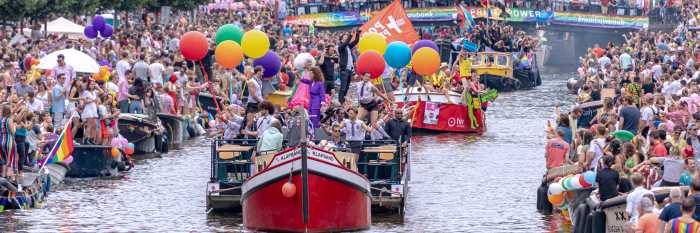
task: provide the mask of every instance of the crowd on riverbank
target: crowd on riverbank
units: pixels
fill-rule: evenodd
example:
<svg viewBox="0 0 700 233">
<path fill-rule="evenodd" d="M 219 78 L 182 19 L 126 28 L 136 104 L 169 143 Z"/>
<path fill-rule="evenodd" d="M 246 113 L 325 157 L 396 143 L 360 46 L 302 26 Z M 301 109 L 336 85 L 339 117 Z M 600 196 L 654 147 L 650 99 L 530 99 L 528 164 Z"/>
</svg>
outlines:
<svg viewBox="0 0 700 233">
<path fill-rule="evenodd" d="M 669 227 L 674 224 L 688 225 L 693 232 L 697 232 L 700 216 L 700 188 L 700 177 L 698 171 L 700 163 L 700 113 L 697 108 L 700 103 L 700 33 L 688 30 L 688 24 L 681 24 L 672 32 L 650 32 L 645 30 L 626 34 L 624 44 L 609 43 L 603 46 L 594 45 L 580 61 L 581 65 L 577 70 L 578 78 L 585 83 L 577 90 L 576 105 L 567 113 L 560 113 L 557 106 L 557 125 L 550 128 L 546 152 L 547 168 L 552 168 L 567 164 L 576 164 L 580 171 L 595 171 L 599 197 L 601 202 L 627 193 L 627 213 L 631 218 L 627 228 L 628 232 L 672 232 Z M 686 199 L 679 190 L 672 191 L 670 202 L 656 203 L 654 196 L 649 190 L 655 187 L 682 186 L 690 186 L 691 191 Z M 597 106 L 594 101 L 601 101 Z"/>
<path fill-rule="evenodd" d="M 271 103 L 267 97 L 277 91 L 292 90 L 301 83 L 308 84 L 310 117 L 308 129 L 314 142 L 325 146 L 352 147 L 355 142 L 366 139 L 393 139 L 405 143 L 409 142 L 411 107 L 396 108 L 391 91 L 417 82 L 433 90 L 456 91 L 470 90 L 475 94 L 483 90 L 476 74 L 470 71 L 469 62 L 458 62 L 454 65 L 443 63 L 440 71 L 427 80 L 408 71 L 386 72 L 381 79 L 370 81 L 369 76 L 355 73 L 355 63 L 359 54 L 356 47 L 361 33 L 355 29 L 340 31 L 321 31 L 312 26 L 284 25 L 269 8 L 255 11 L 225 11 L 201 12 L 195 22 L 181 16 L 169 24 L 156 24 L 153 18 L 138 20 L 126 17 L 111 37 L 90 40 L 80 37 L 61 35 L 43 36 L 33 33 L 24 40 L 12 40 L 20 30 L 2 35 L 0 39 L 1 61 L 0 101 L 2 105 L 0 120 L 0 139 L 4 145 L 0 151 L 1 177 L 15 177 L 28 169 L 35 169 L 42 156 L 46 154 L 69 121 L 72 127 L 68 130 L 78 144 L 110 145 L 112 139 L 119 137 L 118 121 L 121 114 L 145 114 L 156 120 L 155 113 L 165 113 L 192 119 L 226 139 L 243 138 L 256 138 L 260 140 L 258 151 L 279 150 L 283 138 L 292 146 L 303 123 L 296 112 Z M 198 31 L 213 39 L 219 26 L 230 23 L 245 29 L 259 29 L 269 35 L 271 47 L 281 59 L 281 71 L 272 78 L 262 78 L 264 70 L 248 59 L 235 69 L 224 69 L 214 58 L 214 39 L 210 40 L 209 52 L 199 64 L 189 61 L 180 53 L 180 37 L 187 31 Z M 481 23 L 470 35 L 484 47 L 498 51 L 533 50 L 534 39 L 505 25 Z M 54 69 L 40 70 L 35 67 L 50 52 L 69 48 L 83 52 L 110 69 L 108 81 L 102 81 L 96 75 L 77 72 L 67 61 L 70 55 L 58 55 Z M 224 99 L 227 105 L 218 107 L 216 116 L 205 112 L 196 97 L 200 91 Z M 315 59 L 300 67 L 293 63 L 299 53 L 312 53 Z M 434 36 L 458 42 L 460 37 L 435 31 Z M 473 56 L 460 46 L 461 58 Z"/>
</svg>

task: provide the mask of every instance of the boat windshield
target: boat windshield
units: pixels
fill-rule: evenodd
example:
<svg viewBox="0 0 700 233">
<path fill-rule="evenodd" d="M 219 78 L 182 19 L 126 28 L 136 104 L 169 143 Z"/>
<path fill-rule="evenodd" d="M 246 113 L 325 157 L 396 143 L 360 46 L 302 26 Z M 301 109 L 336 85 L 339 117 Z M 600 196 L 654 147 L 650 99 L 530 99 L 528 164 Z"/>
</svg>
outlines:
<svg viewBox="0 0 700 233">
<path fill-rule="evenodd" d="M 497 61 L 497 65 L 502 66 L 507 66 L 508 64 L 508 57 L 504 55 L 499 55 Z"/>
<path fill-rule="evenodd" d="M 472 65 L 475 66 L 480 66 L 482 64 L 482 60 L 483 58 L 482 54 L 478 54 L 473 58 Z"/>
</svg>

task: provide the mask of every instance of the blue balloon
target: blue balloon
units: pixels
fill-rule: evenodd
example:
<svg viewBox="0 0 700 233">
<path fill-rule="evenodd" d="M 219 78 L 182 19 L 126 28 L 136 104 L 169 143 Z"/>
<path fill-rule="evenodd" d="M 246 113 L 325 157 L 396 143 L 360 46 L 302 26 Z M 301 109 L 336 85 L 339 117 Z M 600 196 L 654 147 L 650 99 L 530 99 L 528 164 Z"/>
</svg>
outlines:
<svg viewBox="0 0 700 233">
<path fill-rule="evenodd" d="M 596 173 L 592 171 L 588 171 L 583 173 L 584 179 L 586 182 L 587 183 L 591 184 L 591 185 L 595 184 L 596 180 Z"/>
<path fill-rule="evenodd" d="M 386 51 L 384 55 L 384 58 L 388 65 L 394 68 L 399 69 L 404 67 L 410 63 L 411 57 L 411 50 L 409 46 L 405 43 L 400 41 L 396 41 L 390 43 L 387 47 Z"/>
</svg>

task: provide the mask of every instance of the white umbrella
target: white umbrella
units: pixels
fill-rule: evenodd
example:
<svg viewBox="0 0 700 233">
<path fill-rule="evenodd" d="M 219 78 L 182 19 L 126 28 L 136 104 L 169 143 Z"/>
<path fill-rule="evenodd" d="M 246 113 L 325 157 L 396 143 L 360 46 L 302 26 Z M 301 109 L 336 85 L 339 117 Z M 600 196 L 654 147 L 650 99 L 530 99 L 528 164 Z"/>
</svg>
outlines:
<svg viewBox="0 0 700 233">
<path fill-rule="evenodd" d="M 55 51 L 47 55 L 40 59 L 40 62 L 37 68 L 46 70 L 49 69 L 53 69 L 57 64 L 57 58 L 59 54 L 64 55 L 65 63 L 72 66 L 75 72 L 88 73 L 97 73 L 99 70 L 99 66 L 96 60 L 84 53 L 74 49 L 65 49 L 61 50 Z"/>
</svg>

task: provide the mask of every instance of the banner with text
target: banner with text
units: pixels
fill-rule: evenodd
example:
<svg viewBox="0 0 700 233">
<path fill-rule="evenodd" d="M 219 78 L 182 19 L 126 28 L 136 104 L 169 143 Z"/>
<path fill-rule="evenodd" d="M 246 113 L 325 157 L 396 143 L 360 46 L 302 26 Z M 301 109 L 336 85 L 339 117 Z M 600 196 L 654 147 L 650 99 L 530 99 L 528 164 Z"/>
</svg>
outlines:
<svg viewBox="0 0 700 233">
<path fill-rule="evenodd" d="M 559 25 L 604 28 L 627 29 L 639 29 L 646 28 L 649 23 L 648 17 L 644 16 L 612 16 L 586 13 L 564 12 L 553 12 L 542 10 L 519 8 L 505 8 L 507 14 L 502 14 L 501 8 L 491 7 L 487 8 L 481 7 L 471 7 L 467 9 L 474 19 L 482 19 L 501 20 L 518 23 L 549 22 L 550 24 Z M 333 13 L 323 13 L 298 16 L 290 16 L 286 18 L 285 22 L 290 24 L 305 25 L 309 25 L 316 21 L 316 27 L 331 27 L 354 26 L 360 25 L 369 20 L 371 15 L 378 14 L 379 12 L 368 13 L 348 12 L 337 12 Z M 457 10 L 453 7 L 446 8 L 416 8 L 404 10 L 411 22 L 425 23 L 432 22 L 446 22 L 457 20 Z"/>
</svg>

